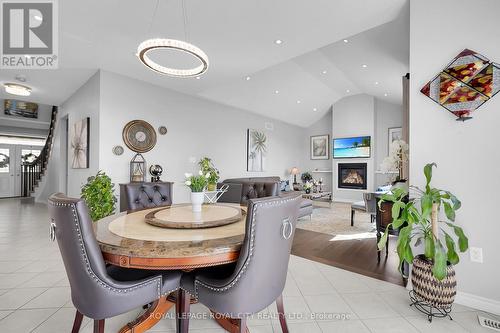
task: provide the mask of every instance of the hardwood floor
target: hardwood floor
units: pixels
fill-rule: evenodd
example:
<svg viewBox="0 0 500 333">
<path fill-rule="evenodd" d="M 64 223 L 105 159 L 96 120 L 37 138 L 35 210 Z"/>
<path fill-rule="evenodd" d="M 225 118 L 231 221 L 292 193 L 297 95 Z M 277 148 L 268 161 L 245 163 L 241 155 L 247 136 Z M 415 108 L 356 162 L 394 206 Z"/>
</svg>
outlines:
<svg viewBox="0 0 500 333">
<path fill-rule="evenodd" d="M 391 237 L 389 244 L 389 254 L 386 259 L 385 250 L 381 253 L 381 259 L 380 263 L 377 262 L 376 239 L 334 240 L 332 235 L 297 228 L 296 231 L 292 248 L 292 254 L 329 265 L 389 282 L 404 286 L 405 282 L 400 274 L 398 270 L 398 257 L 395 251 L 396 237 Z"/>
</svg>

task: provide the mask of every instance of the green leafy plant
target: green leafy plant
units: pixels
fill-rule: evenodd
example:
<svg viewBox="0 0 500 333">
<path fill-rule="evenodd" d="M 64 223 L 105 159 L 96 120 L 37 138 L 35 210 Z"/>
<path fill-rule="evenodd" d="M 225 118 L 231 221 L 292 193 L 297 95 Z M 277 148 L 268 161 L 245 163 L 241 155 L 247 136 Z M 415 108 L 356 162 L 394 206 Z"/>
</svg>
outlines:
<svg viewBox="0 0 500 333">
<path fill-rule="evenodd" d="M 200 169 L 199 174 L 200 175 L 195 175 L 188 173 L 185 174 L 186 179 L 184 184 L 190 188 L 192 192 L 203 192 L 208 183 L 208 179 L 210 175 L 209 173 L 203 174 L 203 173 Z"/>
<path fill-rule="evenodd" d="M 461 228 L 454 223 L 457 210 L 461 207 L 461 203 L 455 195 L 448 191 L 431 187 L 432 171 L 433 167 L 438 167 L 434 162 L 423 167 L 426 180 L 425 191 L 415 186 L 409 186 L 416 194 L 415 198 L 408 199 L 408 190 L 400 188 L 393 189 L 392 193 L 384 194 L 379 202 L 379 209 L 383 202 L 392 202 L 392 222 L 387 227 L 378 244 L 378 248 L 381 249 L 386 246 L 389 228 L 400 229 L 397 245 L 397 251 L 400 261 L 400 267 L 403 262 L 412 263 L 414 256 L 411 246 L 418 246 L 423 243 L 425 258 L 433 263 L 433 274 L 439 281 L 446 277 L 447 262 L 455 265 L 460 261 L 457 252 L 457 244 L 459 252 L 465 252 L 468 248 L 468 239 Z M 440 209 L 444 209 L 446 220 L 439 220 Z M 450 230 L 455 234 L 456 239 L 452 236 Z"/>
<path fill-rule="evenodd" d="M 115 210 L 115 205 L 117 200 L 114 194 L 114 185 L 111 181 L 110 177 L 106 175 L 104 171 L 99 171 L 96 175 L 88 178 L 86 184 L 81 187 L 81 196 L 85 201 L 89 209 L 92 220 L 96 221 L 107 216 L 114 214 Z"/>
<path fill-rule="evenodd" d="M 216 184 L 220 178 L 219 171 L 214 165 L 211 158 L 207 157 L 203 157 L 198 163 L 203 174 L 205 174 L 209 173 L 208 182 L 208 184 Z"/>
<path fill-rule="evenodd" d="M 305 183 L 309 182 L 314 179 L 313 178 L 311 174 L 312 173 L 307 172 L 303 172 L 305 173 L 302 173 L 301 178 L 302 182 Z"/>
</svg>

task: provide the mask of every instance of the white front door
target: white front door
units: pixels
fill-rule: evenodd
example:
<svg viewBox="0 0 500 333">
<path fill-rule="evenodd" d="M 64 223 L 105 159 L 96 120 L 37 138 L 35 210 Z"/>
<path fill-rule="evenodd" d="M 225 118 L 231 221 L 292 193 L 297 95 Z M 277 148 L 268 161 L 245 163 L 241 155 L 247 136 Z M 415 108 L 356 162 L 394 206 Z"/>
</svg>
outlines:
<svg viewBox="0 0 500 333">
<path fill-rule="evenodd" d="M 0 147 L 0 198 L 5 197 L 11 197 L 16 196 L 16 192 L 15 183 L 16 178 L 15 176 L 17 171 L 16 168 L 16 147 L 13 145 L 8 145 L 2 144 Z"/>
</svg>

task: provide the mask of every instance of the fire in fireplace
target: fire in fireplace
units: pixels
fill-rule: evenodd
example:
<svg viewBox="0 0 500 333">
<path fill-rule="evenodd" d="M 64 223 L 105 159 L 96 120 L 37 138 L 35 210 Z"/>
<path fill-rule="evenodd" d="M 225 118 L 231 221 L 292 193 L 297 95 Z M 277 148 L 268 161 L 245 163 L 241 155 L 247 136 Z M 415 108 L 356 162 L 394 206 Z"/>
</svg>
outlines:
<svg viewBox="0 0 500 333">
<path fill-rule="evenodd" d="M 353 189 L 367 189 L 367 163 L 338 163 L 338 188 Z"/>
</svg>

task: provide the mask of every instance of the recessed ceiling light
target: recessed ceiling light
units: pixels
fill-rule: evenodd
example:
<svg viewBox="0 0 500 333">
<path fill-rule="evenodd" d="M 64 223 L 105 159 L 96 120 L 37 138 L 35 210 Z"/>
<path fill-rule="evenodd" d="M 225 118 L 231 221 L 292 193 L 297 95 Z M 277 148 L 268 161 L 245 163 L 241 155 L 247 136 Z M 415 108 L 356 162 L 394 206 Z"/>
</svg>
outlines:
<svg viewBox="0 0 500 333">
<path fill-rule="evenodd" d="M 326 74 L 327 72 L 328 71 L 324 70 L 323 69 L 322 74 Z"/>
<path fill-rule="evenodd" d="M 4 83 L 4 87 L 6 92 L 7 93 L 20 96 L 29 96 L 31 93 L 32 89 L 29 87 L 24 85 L 13 83 Z"/>
<path fill-rule="evenodd" d="M 248 81 L 251 79 L 250 75 L 249 77 L 248 75 L 245 79 Z"/>
<path fill-rule="evenodd" d="M 363 64 L 361 65 L 363 68 L 367 68 L 368 67 L 367 64 Z"/>
<path fill-rule="evenodd" d="M 347 88 L 346 93 L 350 93 L 350 90 L 348 89 Z"/>
<path fill-rule="evenodd" d="M 377 81 L 375 81 L 374 84 L 377 85 L 380 83 Z"/>
<path fill-rule="evenodd" d="M 283 41 L 279 39 L 278 39 L 273 42 L 278 45 L 279 45 L 283 43 Z"/>
<path fill-rule="evenodd" d="M 317 108 L 313 108 L 313 111 L 317 111 Z"/>
<path fill-rule="evenodd" d="M 277 90 L 275 90 L 275 94 L 278 94 L 280 92 Z"/>
<path fill-rule="evenodd" d="M 297 100 L 297 104 L 300 104 L 302 102 L 299 100 Z"/>
<path fill-rule="evenodd" d="M 343 40 L 344 43 L 348 43 L 349 41 L 346 39 Z"/>
<path fill-rule="evenodd" d="M 197 76 L 196 79 L 199 80 L 202 78 L 199 76 Z"/>
<path fill-rule="evenodd" d="M 384 93 L 384 96 L 387 97 L 388 95 L 388 93 Z"/>
</svg>

